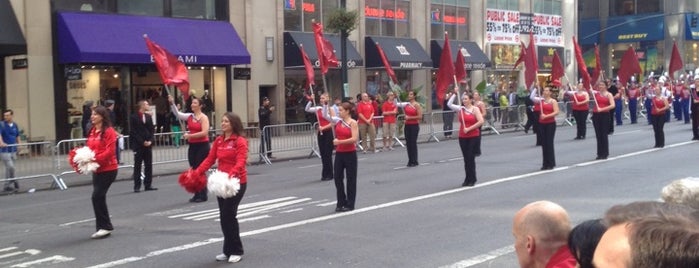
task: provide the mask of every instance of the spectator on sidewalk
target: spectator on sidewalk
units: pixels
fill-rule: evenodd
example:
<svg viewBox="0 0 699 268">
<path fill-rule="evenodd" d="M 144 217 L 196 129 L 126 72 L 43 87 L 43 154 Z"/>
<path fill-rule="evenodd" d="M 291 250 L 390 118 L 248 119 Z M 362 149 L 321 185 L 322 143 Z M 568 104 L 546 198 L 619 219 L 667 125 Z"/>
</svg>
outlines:
<svg viewBox="0 0 699 268">
<path fill-rule="evenodd" d="M 362 100 L 357 104 L 357 110 L 360 140 L 362 141 L 362 145 L 363 153 L 372 152 L 379 152 L 375 148 L 376 128 L 373 122 L 373 119 L 375 115 L 375 110 L 371 100 L 367 93 L 362 93 L 361 96 Z M 369 147 L 367 147 L 367 142 L 369 142 Z"/>
<path fill-rule="evenodd" d="M 82 118 L 81 125 L 84 139 L 85 138 L 87 138 L 91 125 L 90 118 L 93 110 L 95 106 L 95 102 L 91 100 L 89 100 L 84 103 L 82 110 Z"/>
<path fill-rule="evenodd" d="M 116 124 L 116 112 L 114 111 L 115 107 L 115 101 L 113 100 L 106 100 L 105 103 L 105 107 L 108 109 L 109 113 L 110 121 L 112 124 L 113 128 Z M 120 155 L 121 149 L 119 145 L 119 143 L 118 142 L 115 151 L 115 153 L 118 164 L 122 164 Z M 117 132 L 118 135 L 117 140 L 123 139 L 123 137 L 121 134 Z"/>
<path fill-rule="evenodd" d="M 132 177 L 134 182 L 134 192 L 140 192 L 141 182 L 141 175 L 143 174 L 143 184 L 146 191 L 158 190 L 152 186 L 152 146 L 154 139 L 154 127 L 152 117 L 146 114 L 149 109 L 149 103 L 145 100 L 138 101 L 138 111 L 131 116 L 131 130 L 129 135 L 133 152 L 134 152 L 134 168 Z M 143 164 L 143 173 L 141 173 L 141 168 Z"/>
<path fill-rule="evenodd" d="M 15 178 L 15 167 L 14 162 L 17 157 L 17 144 L 21 143 L 20 136 L 20 131 L 18 125 L 13 120 L 14 111 L 10 109 L 3 110 L 3 121 L 0 121 L 0 156 L 5 166 L 5 179 L 10 179 Z M 19 191 L 19 184 L 15 179 L 10 181 L 6 181 L 4 185 L 4 191 L 11 192 L 15 192 Z"/>
<path fill-rule="evenodd" d="M 262 133 L 262 139 L 263 139 L 260 143 L 260 152 L 268 151 L 267 158 L 273 159 L 272 153 L 268 152 L 272 150 L 271 145 L 271 131 L 269 128 L 265 129 L 265 126 L 271 125 L 271 116 L 275 109 L 275 106 L 271 105 L 269 97 L 262 97 L 262 104 L 258 110 L 259 122 L 259 126 Z"/>
<path fill-rule="evenodd" d="M 514 215 L 512 232 L 515 240 L 514 247 L 521 267 L 542 268 L 546 267 L 571 268 L 576 267 L 576 261 L 569 249 L 567 245 L 568 237 L 571 230 L 571 224 L 566 210 L 559 205 L 549 201 L 538 201 L 527 204 Z"/>
<path fill-rule="evenodd" d="M 383 122 L 382 126 L 383 142 L 383 151 L 393 151 L 393 142 L 396 132 L 396 118 L 398 111 L 396 104 L 395 98 L 395 94 L 391 90 L 387 94 L 387 99 L 382 105 Z"/>
</svg>

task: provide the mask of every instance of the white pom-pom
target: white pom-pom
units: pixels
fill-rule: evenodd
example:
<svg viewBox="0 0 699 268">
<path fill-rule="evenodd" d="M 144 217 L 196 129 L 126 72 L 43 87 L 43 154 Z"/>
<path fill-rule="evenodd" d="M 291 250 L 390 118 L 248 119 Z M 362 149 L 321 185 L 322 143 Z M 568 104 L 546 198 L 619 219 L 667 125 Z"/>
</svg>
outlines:
<svg viewBox="0 0 699 268">
<path fill-rule="evenodd" d="M 240 180 L 237 178 L 230 178 L 228 173 L 217 170 L 208 176 L 207 185 L 208 191 L 212 194 L 222 198 L 228 198 L 232 197 L 236 195 L 240 189 Z"/>
<path fill-rule="evenodd" d="M 93 172 L 97 170 L 100 166 L 99 164 L 95 162 L 95 153 L 88 147 L 83 145 L 83 147 L 76 149 L 74 158 L 73 159 L 74 163 L 76 163 L 81 174 L 88 174 Z"/>
</svg>

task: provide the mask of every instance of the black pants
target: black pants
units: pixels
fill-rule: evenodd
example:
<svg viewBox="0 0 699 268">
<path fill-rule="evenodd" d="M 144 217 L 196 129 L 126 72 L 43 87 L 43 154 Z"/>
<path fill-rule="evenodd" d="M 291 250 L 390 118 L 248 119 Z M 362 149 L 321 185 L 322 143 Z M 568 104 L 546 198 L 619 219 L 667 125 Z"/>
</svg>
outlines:
<svg viewBox="0 0 699 268">
<path fill-rule="evenodd" d="M 97 173 L 93 173 L 92 177 L 93 191 L 91 198 L 96 222 L 96 230 L 103 229 L 108 230 L 112 230 L 114 229 L 111 222 L 106 201 L 106 193 L 116 178 L 117 174 L 117 169 L 112 171 L 109 171 Z"/>
<path fill-rule="evenodd" d="M 270 128 L 264 129 L 264 127 L 261 128 L 262 136 L 262 140 L 263 140 L 260 144 L 260 152 L 267 152 L 272 150 L 271 145 L 271 130 Z M 266 156 L 271 157 L 272 153 L 271 152 L 266 154 L 268 155 Z"/>
<path fill-rule="evenodd" d="M 692 121 L 691 119 L 692 123 L 693 139 L 699 139 L 699 104 L 696 104 L 692 103 L 691 105 L 691 109 L 692 115 L 691 114 Z M 693 102 L 693 99 L 689 101 Z"/>
<path fill-rule="evenodd" d="M 631 124 L 636 124 L 638 115 L 637 116 L 638 108 L 638 100 L 637 98 L 633 98 L 628 100 L 628 105 L 629 109 L 630 117 Z"/>
<path fill-rule="evenodd" d="M 321 179 L 329 179 L 333 178 L 333 165 L 332 161 L 333 143 L 333 139 L 334 139 L 332 130 L 329 129 L 322 132 L 322 136 L 320 133 L 317 135 L 318 141 L 318 145 L 321 157 L 322 166 Z"/>
<path fill-rule="evenodd" d="M 526 110 L 527 121 L 526 122 L 524 127 L 525 131 L 528 131 L 534 124 L 534 112 L 529 108 L 531 107 L 527 107 Z M 534 132 L 536 132 L 536 129 L 534 129 Z"/>
<path fill-rule="evenodd" d="M 601 112 L 599 113 L 593 113 L 592 119 L 596 137 L 597 143 L 597 158 L 607 158 L 609 154 L 609 148 L 608 137 L 611 121 L 610 112 Z"/>
<path fill-rule="evenodd" d="M 475 183 L 477 180 L 476 173 L 475 154 L 475 150 L 477 142 L 477 136 L 472 138 L 459 138 L 459 143 L 464 161 L 465 176 L 464 183 Z"/>
<path fill-rule="evenodd" d="M 585 138 L 586 136 L 586 130 L 587 118 L 589 114 L 589 110 L 574 110 L 573 112 L 573 116 L 575 120 L 577 131 L 576 138 Z"/>
<path fill-rule="evenodd" d="M 145 166 L 143 171 L 144 175 L 143 184 L 145 188 L 152 188 L 152 147 L 139 147 L 138 149 L 134 149 L 134 168 L 132 177 L 134 182 L 134 190 L 139 190 L 141 186 L 141 172 L 142 164 Z"/>
<path fill-rule="evenodd" d="M 357 168 L 358 168 L 356 151 L 354 152 L 336 152 L 334 167 L 334 179 L 337 195 L 337 208 L 346 207 L 352 209 L 355 207 L 357 174 Z M 344 178 L 346 172 L 347 180 L 346 190 L 345 191 Z"/>
<path fill-rule="evenodd" d="M 542 142 L 542 139 L 540 125 L 539 123 L 540 111 L 534 111 L 532 115 L 533 115 L 533 119 L 532 117 L 533 123 L 533 129 L 536 134 L 536 146 L 541 146 Z"/>
<path fill-rule="evenodd" d="M 408 157 L 408 165 L 418 165 L 418 157 L 417 140 L 420 128 L 418 124 L 406 124 L 404 128 L 404 133 L 406 141 L 406 145 Z"/>
<path fill-rule="evenodd" d="M 188 150 L 188 160 L 189 164 L 192 169 L 196 169 L 207 156 L 210 150 L 210 146 L 208 142 L 200 142 L 198 143 L 190 143 Z M 206 187 L 200 191 L 195 193 L 193 198 L 197 198 L 206 200 L 208 191 Z"/>
<path fill-rule="evenodd" d="M 608 113 L 610 118 L 609 121 L 609 127 L 608 134 L 610 134 L 614 132 L 614 125 L 615 114 L 616 108 L 614 109 L 609 111 Z"/>
<path fill-rule="evenodd" d="M 655 143 L 654 147 L 664 147 L 665 143 L 664 131 L 663 129 L 666 121 L 665 118 L 665 114 L 660 114 L 658 115 L 651 115 L 651 122 L 653 127 Z"/>
<path fill-rule="evenodd" d="M 245 193 L 247 187 L 246 184 L 241 184 L 238 192 L 234 197 L 226 198 L 217 197 L 218 201 L 220 222 L 221 229 L 224 236 L 223 248 L 223 252 L 226 256 L 235 255 L 242 255 L 244 254 L 242 242 L 240 236 L 239 223 L 237 219 L 237 215 L 238 207 Z"/>
<path fill-rule="evenodd" d="M 556 129 L 556 123 L 554 122 L 552 123 L 540 124 L 540 128 L 542 139 L 542 154 L 543 158 L 542 165 L 543 168 L 552 168 L 556 166 L 555 157 L 554 145 L 554 141 Z"/>
<path fill-rule="evenodd" d="M 447 136 L 451 136 L 452 134 L 453 126 L 453 122 L 455 115 L 451 110 L 447 111 L 444 111 L 442 115 L 443 117 L 443 127 L 444 135 Z"/>
<path fill-rule="evenodd" d="M 483 130 L 482 132 L 482 127 L 479 127 L 479 135 L 480 136 L 476 137 L 476 144 L 474 149 L 474 153 L 476 156 L 480 156 L 482 152 L 481 151 L 481 144 L 482 136 Z"/>
</svg>

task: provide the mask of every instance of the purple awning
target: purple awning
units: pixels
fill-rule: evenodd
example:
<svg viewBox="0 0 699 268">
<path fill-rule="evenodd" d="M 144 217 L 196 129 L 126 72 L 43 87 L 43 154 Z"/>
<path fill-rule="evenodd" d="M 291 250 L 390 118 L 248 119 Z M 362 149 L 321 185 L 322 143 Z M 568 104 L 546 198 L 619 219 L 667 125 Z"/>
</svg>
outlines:
<svg viewBox="0 0 699 268">
<path fill-rule="evenodd" d="M 202 20 L 105 14 L 64 12 L 57 15 L 57 22 L 59 60 L 60 64 L 85 63 L 142 64 L 152 64 L 151 57 L 144 41 L 143 34 L 148 34 L 149 38 L 180 58 L 185 64 L 198 65 L 233 65 L 250 63 L 250 55 L 237 33 L 231 24 L 227 22 Z"/>
</svg>

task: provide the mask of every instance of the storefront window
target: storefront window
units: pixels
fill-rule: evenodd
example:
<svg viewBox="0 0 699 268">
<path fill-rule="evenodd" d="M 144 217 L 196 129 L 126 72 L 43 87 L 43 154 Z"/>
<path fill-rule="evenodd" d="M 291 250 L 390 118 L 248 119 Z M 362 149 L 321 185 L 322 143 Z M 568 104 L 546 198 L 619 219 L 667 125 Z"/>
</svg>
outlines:
<svg viewBox="0 0 699 268">
<path fill-rule="evenodd" d="M 115 110 L 116 120 L 113 124 L 117 130 L 123 130 L 126 123 L 125 114 L 127 105 L 121 100 L 123 100 L 121 92 L 123 75 L 121 68 L 112 66 L 73 66 L 70 79 L 66 83 L 67 90 L 68 116 L 69 114 L 68 123 L 72 126 L 71 134 L 71 138 L 83 138 L 87 129 L 85 123 L 89 122 L 89 109 L 84 109 L 85 104 L 92 102 L 95 105 L 104 105 L 107 99 L 115 102 L 114 112 Z"/>
<path fill-rule="evenodd" d="M 87 12 L 109 12 L 113 9 L 110 5 L 112 1 L 100 0 L 85 0 L 81 1 L 69 0 L 54 0 L 53 3 L 56 10 L 82 11 Z"/>
<path fill-rule="evenodd" d="M 609 16 L 621 16 L 638 14 L 651 13 L 659 13 L 664 11 L 662 7 L 663 1 L 661 0 L 609 0 Z"/>
<path fill-rule="evenodd" d="M 305 96 L 309 94 L 309 90 L 306 86 L 306 76 L 304 70 L 287 70 L 285 78 L 285 92 L 284 96 L 285 100 L 284 104 L 286 123 L 315 122 L 315 114 L 305 112 L 305 107 L 307 100 Z M 328 93 L 331 98 L 340 97 L 342 96 L 340 83 L 341 79 L 339 70 L 330 70 L 325 76 L 328 83 Z M 314 93 L 318 96 L 324 91 L 323 82 L 320 76 L 316 76 L 316 80 L 313 89 Z"/>
<path fill-rule="evenodd" d="M 141 15 L 154 16 L 164 16 L 164 8 L 162 0 L 117 0 L 117 12 L 123 14 Z"/>
<path fill-rule="evenodd" d="M 578 10 L 580 18 L 584 19 L 591 18 L 596 18 L 600 17 L 599 1 L 578 1 Z"/>
<path fill-rule="evenodd" d="M 444 31 L 447 31 L 451 40 L 468 40 L 468 14 L 469 10 L 467 6 L 468 2 L 453 0 L 432 0 L 431 10 L 431 35 L 432 39 L 442 39 Z"/>
<path fill-rule="evenodd" d="M 405 37 L 410 37 L 409 19 L 410 9 L 410 1 L 402 0 L 365 0 L 365 19 L 366 35 Z"/>
<path fill-rule="evenodd" d="M 172 0 L 171 4 L 172 12 L 172 17 L 192 18 L 201 19 L 216 19 L 215 6 L 215 0 L 201 0 L 197 1 L 185 0 Z"/>
<path fill-rule="evenodd" d="M 649 42 L 631 43 L 626 43 L 610 44 L 611 50 L 611 64 L 613 71 L 613 75 L 616 76 L 619 68 L 621 59 L 628 48 L 632 45 L 636 52 L 642 71 L 642 73 L 647 74 L 651 72 L 658 74 L 662 73 L 663 69 L 664 69 L 663 64 L 665 57 L 664 46 L 662 41 L 658 42 L 654 41 Z"/>
<path fill-rule="evenodd" d="M 685 44 L 685 53 L 684 57 L 682 57 L 684 63 L 687 69 L 693 70 L 699 66 L 699 42 L 695 41 L 686 41 Z"/>
<path fill-rule="evenodd" d="M 490 9 L 512 10 L 519 10 L 519 0 L 488 0 L 487 3 L 487 8 Z"/>
<path fill-rule="evenodd" d="M 312 32 L 312 19 L 325 24 L 329 14 L 333 10 L 339 8 L 339 1 L 335 0 L 324 1 L 318 0 L 283 0 L 284 18 L 284 27 L 285 31 L 297 31 Z"/>
</svg>

